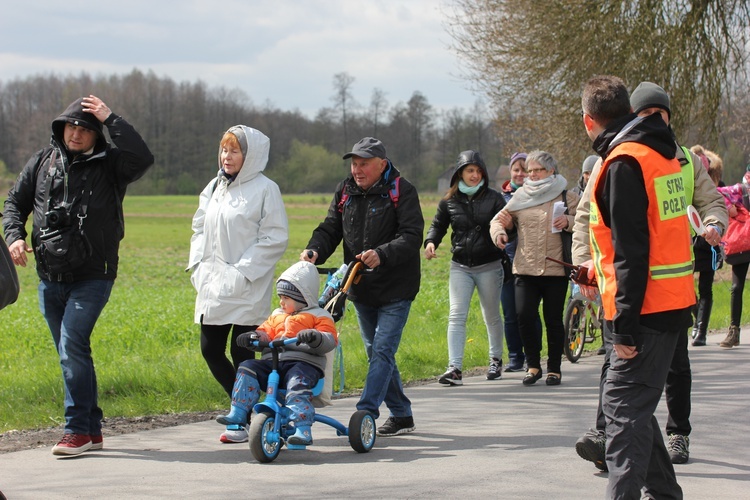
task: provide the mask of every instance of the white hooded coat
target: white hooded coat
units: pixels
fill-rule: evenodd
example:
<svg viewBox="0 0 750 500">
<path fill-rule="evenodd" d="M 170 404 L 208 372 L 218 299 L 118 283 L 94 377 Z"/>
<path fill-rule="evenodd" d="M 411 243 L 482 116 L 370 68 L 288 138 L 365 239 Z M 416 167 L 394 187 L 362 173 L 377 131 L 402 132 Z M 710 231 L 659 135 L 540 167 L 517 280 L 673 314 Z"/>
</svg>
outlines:
<svg viewBox="0 0 750 500">
<path fill-rule="evenodd" d="M 269 316 L 274 283 L 275 266 L 288 246 L 288 222 L 279 187 L 262 173 L 268 163 L 270 140 L 263 133 L 242 124 L 228 129 L 238 137 L 240 144 L 248 144 L 242 168 L 231 183 L 220 170 L 216 179 L 211 181 L 200 195 L 199 206 L 193 218 L 188 270 L 192 270 L 191 281 L 197 292 L 194 321 L 200 323 L 214 325 L 232 324 L 243 325 L 259 325 Z M 221 147 L 219 153 L 219 168 L 221 169 Z"/>
</svg>

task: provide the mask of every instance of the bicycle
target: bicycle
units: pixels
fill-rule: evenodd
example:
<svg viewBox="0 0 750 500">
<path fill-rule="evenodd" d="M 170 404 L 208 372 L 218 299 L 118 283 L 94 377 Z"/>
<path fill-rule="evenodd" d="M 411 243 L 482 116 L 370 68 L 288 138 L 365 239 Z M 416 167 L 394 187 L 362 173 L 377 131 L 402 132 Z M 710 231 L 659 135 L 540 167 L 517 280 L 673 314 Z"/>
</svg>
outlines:
<svg viewBox="0 0 750 500">
<path fill-rule="evenodd" d="M 599 338 L 603 341 L 602 329 L 603 325 L 603 308 L 598 297 L 596 301 L 591 301 L 580 294 L 580 287 L 574 283 L 573 292 L 564 314 L 565 339 L 564 346 L 564 352 L 570 363 L 575 363 L 579 360 L 587 345 L 593 344 Z"/>
</svg>

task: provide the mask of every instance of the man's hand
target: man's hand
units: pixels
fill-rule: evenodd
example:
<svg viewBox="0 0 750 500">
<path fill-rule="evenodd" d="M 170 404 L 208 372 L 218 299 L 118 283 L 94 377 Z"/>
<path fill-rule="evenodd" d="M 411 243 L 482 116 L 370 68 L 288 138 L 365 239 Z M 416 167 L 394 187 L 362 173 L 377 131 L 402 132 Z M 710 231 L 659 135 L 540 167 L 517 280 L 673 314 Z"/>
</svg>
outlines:
<svg viewBox="0 0 750 500">
<path fill-rule="evenodd" d="M 110 109 L 101 99 L 93 95 L 91 95 L 82 99 L 82 103 L 83 111 L 93 114 L 100 122 L 104 123 L 111 114 L 112 113 Z"/>
<path fill-rule="evenodd" d="M 25 240 L 17 240 L 8 247 L 8 249 L 14 264 L 26 267 L 28 260 L 26 253 L 31 253 L 33 250 L 26 244 Z"/>
<path fill-rule="evenodd" d="M 373 269 L 377 267 L 381 264 L 380 258 L 378 254 L 374 249 L 370 249 L 363 252 L 355 256 L 358 259 L 369 268 Z"/>
<path fill-rule="evenodd" d="M 314 265 L 318 257 L 318 253 L 312 250 L 306 249 L 301 252 L 300 256 L 300 260 L 303 261 L 312 262 Z"/>
<path fill-rule="evenodd" d="M 580 290 L 581 294 L 589 300 L 594 301 L 596 300 L 599 292 L 598 287 L 593 286 L 581 285 L 579 282 Z M 591 282 L 595 277 L 595 272 L 592 260 L 587 260 L 579 266 L 587 269 L 587 277 Z"/>
<path fill-rule="evenodd" d="M 625 345 L 621 344 L 614 344 L 613 347 L 618 358 L 623 359 L 631 359 L 635 357 L 638 353 L 636 347 L 636 346 Z"/>
</svg>

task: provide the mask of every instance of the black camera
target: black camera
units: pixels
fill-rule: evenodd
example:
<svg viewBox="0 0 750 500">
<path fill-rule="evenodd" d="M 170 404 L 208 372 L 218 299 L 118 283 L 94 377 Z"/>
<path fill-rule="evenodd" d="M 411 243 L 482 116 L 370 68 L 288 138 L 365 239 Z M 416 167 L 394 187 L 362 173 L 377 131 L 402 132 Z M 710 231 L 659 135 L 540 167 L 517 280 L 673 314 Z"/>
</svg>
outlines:
<svg viewBox="0 0 750 500">
<path fill-rule="evenodd" d="M 61 207 L 54 207 L 45 213 L 46 226 L 50 228 L 55 229 L 68 226 L 71 224 L 71 215 L 65 208 Z"/>
</svg>

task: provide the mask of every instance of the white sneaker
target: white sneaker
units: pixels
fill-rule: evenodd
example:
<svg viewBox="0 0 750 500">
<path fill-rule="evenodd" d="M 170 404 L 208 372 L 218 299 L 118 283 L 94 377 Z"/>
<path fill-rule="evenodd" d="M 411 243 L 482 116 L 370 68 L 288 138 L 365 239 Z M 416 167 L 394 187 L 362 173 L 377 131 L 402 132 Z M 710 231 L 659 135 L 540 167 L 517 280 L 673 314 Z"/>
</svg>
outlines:
<svg viewBox="0 0 750 500">
<path fill-rule="evenodd" d="M 242 443 L 248 441 L 248 433 L 246 427 L 241 425 L 234 424 L 226 426 L 226 430 L 220 436 L 220 441 L 223 443 Z"/>
</svg>

